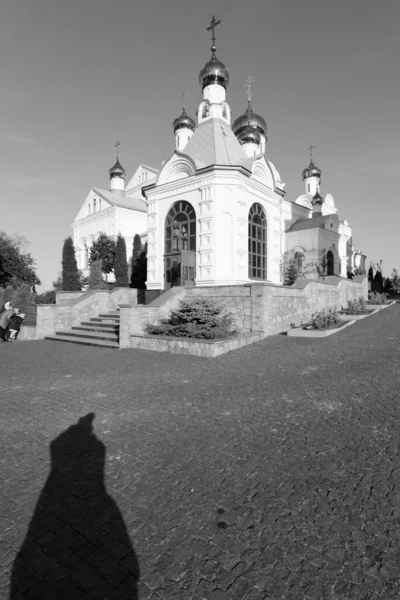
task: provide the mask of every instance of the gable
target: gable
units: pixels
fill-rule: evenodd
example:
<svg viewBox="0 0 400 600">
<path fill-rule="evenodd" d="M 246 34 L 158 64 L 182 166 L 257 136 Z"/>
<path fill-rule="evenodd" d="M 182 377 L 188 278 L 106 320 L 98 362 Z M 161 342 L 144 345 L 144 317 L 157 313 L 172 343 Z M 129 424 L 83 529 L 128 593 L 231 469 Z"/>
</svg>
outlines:
<svg viewBox="0 0 400 600">
<path fill-rule="evenodd" d="M 140 164 L 135 171 L 129 182 L 126 187 L 127 192 L 133 192 L 137 191 L 141 194 L 140 190 L 142 186 L 147 185 L 154 182 L 159 172 L 158 170 L 152 167 L 147 166 L 143 164 Z"/>
<path fill-rule="evenodd" d="M 102 211 L 112 206 L 107 200 L 107 199 L 102 196 L 93 188 L 89 193 L 82 204 L 74 220 L 75 221 L 79 220 L 97 213 Z"/>
<path fill-rule="evenodd" d="M 175 151 L 172 157 L 164 163 L 156 182 L 157 185 L 161 185 L 165 183 L 175 181 L 193 176 L 196 172 L 195 166 L 189 158 L 176 151 Z"/>
</svg>

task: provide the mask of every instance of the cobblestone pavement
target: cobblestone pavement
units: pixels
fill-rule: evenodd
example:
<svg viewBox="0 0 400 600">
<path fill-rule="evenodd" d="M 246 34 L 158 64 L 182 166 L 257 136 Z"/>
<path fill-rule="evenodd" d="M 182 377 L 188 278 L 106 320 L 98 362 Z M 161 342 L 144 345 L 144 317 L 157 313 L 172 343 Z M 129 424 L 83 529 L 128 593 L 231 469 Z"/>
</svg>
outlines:
<svg viewBox="0 0 400 600">
<path fill-rule="evenodd" d="M 290 338 L 278 335 L 213 360 L 133 350 L 117 351 L 43 341 L 8 344 L 0 346 L 1 407 L 0 474 L 0 599 L 95 599 L 208 600 L 215 589 L 226 590 L 231 600 L 337 600 L 400 599 L 400 506 L 399 421 L 400 307 L 399 303 L 331 337 L 315 340 Z"/>
</svg>

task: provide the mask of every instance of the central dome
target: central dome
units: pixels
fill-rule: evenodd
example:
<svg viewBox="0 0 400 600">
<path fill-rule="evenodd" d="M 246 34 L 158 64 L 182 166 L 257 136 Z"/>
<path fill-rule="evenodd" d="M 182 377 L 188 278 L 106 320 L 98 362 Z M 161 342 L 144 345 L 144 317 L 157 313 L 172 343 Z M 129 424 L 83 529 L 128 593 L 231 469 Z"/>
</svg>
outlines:
<svg viewBox="0 0 400 600">
<path fill-rule="evenodd" d="M 217 84 L 223 86 L 226 91 L 229 81 L 229 74 L 228 70 L 224 64 L 216 57 L 215 51 L 213 51 L 211 58 L 204 66 L 200 72 L 199 77 L 199 82 L 203 91 L 207 85 Z"/>
<path fill-rule="evenodd" d="M 253 128 L 259 133 L 267 137 L 267 125 L 265 120 L 258 114 L 254 113 L 249 102 L 248 106 L 244 114 L 235 119 L 232 125 L 232 129 L 237 138 L 249 125 Z"/>
</svg>

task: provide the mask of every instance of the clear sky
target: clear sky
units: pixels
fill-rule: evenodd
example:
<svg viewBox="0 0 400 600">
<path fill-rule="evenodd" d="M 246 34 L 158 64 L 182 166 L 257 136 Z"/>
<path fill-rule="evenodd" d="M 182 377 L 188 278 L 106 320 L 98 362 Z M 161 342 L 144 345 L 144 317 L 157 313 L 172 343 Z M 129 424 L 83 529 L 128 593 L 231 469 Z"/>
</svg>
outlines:
<svg viewBox="0 0 400 600">
<path fill-rule="evenodd" d="M 227 97 L 235 117 L 246 109 L 245 80 L 250 73 L 254 78 L 253 107 L 268 123 L 267 157 L 274 163 L 286 185 L 287 197 L 293 200 L 304 191 L 301 172 L 308 164 L 308 145 L 315 144 L 314 157 L 322 172 L 321 193 L 333 194 L 341 218 L 352 224 L 354 245 L 367 254 L 367 261 L 383 259 L 384 273 L 400 267 L 398 234 L 400 222 L 399 198 L 400 180 L 400 0 L 201 0 L 2 0 L 0 27 L 0 79 L 1 83 L 0 140 L 0 229 L 25 235 L 31 243 L 28 249 L 35 257 L 44 289 L 49 289 L 59 270 L 63 240 L 72 233 L 71 224 L 91 187 L 108 188 L 108 170 L 115 160 L 115 141 L 121 141 L 120 158 L 129 178 L 140 162 L 157 167 L 174 152 L 173 119 L 180 114 L 180 94 L 185 90 L 187 111 L 194 118 L 202 96 L 197 75 L 210 55 L 210 36 L 205 30 L 213 14 L 223 22 L 217 29 L 217 54 L 230 70 L 230 81 Z"/>
</svg>

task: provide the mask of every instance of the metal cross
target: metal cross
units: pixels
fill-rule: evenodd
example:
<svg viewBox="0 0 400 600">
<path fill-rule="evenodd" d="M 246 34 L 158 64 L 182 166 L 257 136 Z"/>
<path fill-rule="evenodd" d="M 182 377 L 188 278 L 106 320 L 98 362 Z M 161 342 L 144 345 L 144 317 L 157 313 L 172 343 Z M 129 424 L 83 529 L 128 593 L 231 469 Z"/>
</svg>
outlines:
<svg viewBox="0 0 400 600">
<path fill-rule="evenodd" d="M 244 86 L 247 92 L 248 101 L 251 101 L 251 86 L 255 81 L 255 79 L 250 75 L 249 75 L 246 81 Z"/>
<path fill-rule="evenodd" d="M 310 161 L 312 161 L 312 152 L 315 147 L 316 146 L 310 145 L 311 146 L 307 149 L 310 153 Z"/>
<path fill-rule="evenodd" d="M 118 140 L 116 144 L 115 144 L 117 155 L 117 160 L 119 157 L 119 147 L 121 144 Z"/>
<path fill-rule="evenodd" d="M 182 92 L 181 96 L 182 102 L 182 107 L 184 110 L 185 106 L 185 100 L 186 92 L 184 92 L 186 91 Z"/>
<path fill-rule="evenodd" d="M 216 20 L 214 15 L 212 15 L 212 19 L 209 27 L 206 28 L 207 31 L 211 31 L 212 29 L 212 42 L 214 48 L 215 46 L 215 27 L 221 23 L 221 20 Z"/>
</svg>

